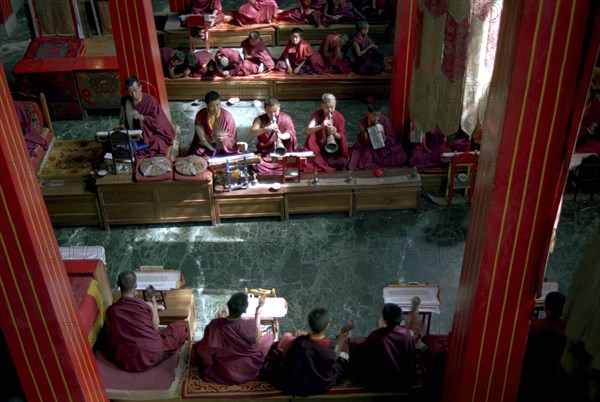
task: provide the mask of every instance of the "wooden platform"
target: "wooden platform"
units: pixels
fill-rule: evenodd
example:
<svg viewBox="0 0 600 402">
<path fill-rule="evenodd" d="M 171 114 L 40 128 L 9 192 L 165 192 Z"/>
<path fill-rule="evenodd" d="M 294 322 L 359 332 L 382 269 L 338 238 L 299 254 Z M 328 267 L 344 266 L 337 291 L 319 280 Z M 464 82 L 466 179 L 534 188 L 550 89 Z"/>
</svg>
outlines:
<svg viewBox="0 0 600 402">
<path fill-rule="evenodd" d="M 330 74 L 293 76 L 280 72 L 270 72 L 251 76 L 228 78 L 217 77 L 212 79 L 193 78 L 165 79 L 165 83 L 169 100 L 174 101 L 187 101 L 197 99 L 199 94 L 203 94 L 212 90 L 218 91 L 224 99 L 235 97 L 242 99 L 262 99 L 272 96 L 280 100 L 313 100 L 319 97 L 325 89 L 329 92 L 334 93 L 338 99 L 364 99 L 369 96 L 376 96 L 380 98 L 389 98 L 391 87 L 391 57 L 386 57 L 386 70 L 378 75 L 370 76 L 353 73 L 347 74 Z"/>
<path fill-rule="evenodd" d="M 297 27 L 303 30 L 305 40 L 314 45 L 319 45 L 327 33 L 332 32 L 347 34 L 352 38 L 356 33 L 355 24 L 335 24 L 328 27 L 318 27 L 308 24 L 294 24 L 275 21 L 271 24 L 258 24 L 239 27 L 229 23 L 231 11 L 226 11 L 226 20 L 210 30 L 209 41 L 210 47 L 239 47 L 250 31 L 256 30 L 260 32 L 264 42 L 268 46 L 285 46 L 293 28 Z M 179 15 L 173 13 L 169 15 L 163 31 L 166 46 L 178 49 L 187 49 L 191 46 L 187 27 L 183 27 L 179 19 Z M 380 44 L 393 42 L 393 30 L 389 23 L 369 23 L 369 35 L 374 42 Z M 205 47 L 205 42 L 199 39 L 192 39 L 195 48 L 201 48 Z"/>
<path fill-rule="evenodd" d="M 40 185 L 42 193 L 52 224 L 59 226 L 74 226 L 91 225 L 95 226 L 102 225 L 101 213 L 92 179 L 89 176 L 81 178 L 69 178 L 41 180 Z"/>
</svg>

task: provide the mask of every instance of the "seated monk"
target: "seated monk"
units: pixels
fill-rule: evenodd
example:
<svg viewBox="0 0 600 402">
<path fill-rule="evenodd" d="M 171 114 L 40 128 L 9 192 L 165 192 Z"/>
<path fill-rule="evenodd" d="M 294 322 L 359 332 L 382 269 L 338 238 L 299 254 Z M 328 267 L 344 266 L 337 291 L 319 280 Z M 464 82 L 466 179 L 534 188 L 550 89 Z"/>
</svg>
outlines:
<svg viewBox="0 0 600 402">
<path fill-rule="evenodd" d="M 348 166 L 348 170 L 373 170 L 383 167 L 398 167 L 403 165 L 408 161 L 402 143 L 397 136 L 389 118 L 381 113 L 381 105 L 378 103 L 370 103 L 367 108 L 368 113 L 359 120 L 359 133 L 356 142 L 350 150 L 350 156 Z M 376 129 L 376 124 L 382 134 L 383 140 L 383 144 L 378 144 L 377 140 L 375 140 L 376 149 L 368 131 Z"/>
<path fill-rule="evenodd" d="M 15 101 L 14 104 L 27 148 L 29 155 L 34 157 L 34 152 L 37 146 L 41 146 L 44 150 L 48 150 L 48 145 L 46 139 L 41 136 L 41 134 L 36 127 L 33 119 L 26 109 L 23 102 Z"/>
<path fill-rule="evenodd" d="M 359 18 L 369 21 L 386 20 L 395 19 L 395 5 L 390 4 L 386 4 L 386 0 L 352 0 L 355 12 Z M 395 3 L 397 0 L 391 0 Z M 390 13 L 389 16 L 385 14 Z"/>
<path fill-rule="evenodd" d="M 199 78 L 206 75 L 211 75 L 214 71 L 215 67 L 211 52 L 204 50 L 186 54 L 185 64 L 190 71 L 190 76 L 195 78 Z"/>
<path fill-rule="evenodd" d="M 163 68 L 164 77 L 173 79 L 185 77 L 190 75 L 190 71 L 184 63 L 185 59 L 185 55 L 184 52 L 167 47 L 162 47 L 164 48 L 160 48 L 160 55 Z M 183 68 L 178 69 L 179 66 L 182 66 Z"/>
<path fill-rule="evenodd" d="M 215 54 L 215 68 L 214 75 L 228 78 L 245 75 L 244 62 L 241 55 L 237 50 L 229 48 L 219 48 Z"/>
<path fill-rule="evenodd" d="M 121 292 L 121 297 L 107 309 L 105 325 L 110 357 L 115 364 L 125 371 L 138 372 L 144 371 L 156 366 L 175 353 L 189 337 L 187 325 L 182 321 L 171 323 L 165 328 L 159 331 L 159 319 L 156 299 L 153 293 L 149 294 L 151 301 L 145 301 L 136 297 L 137 277 L 133 271 L 127 270 L 119 274 L 117 284 Z"/>
<path fill-rule="evenodd" d="M 433 168 L 444 166 L 444 163 L 441 159 L 442 154 L 448 150 L 448 146 L 446 137 L 442 131 L 437 127 L 433 132 L 422 134 L 422 130 L 418 129 L 414 129 L 413 133 L 419 131 L 422 135 L 417 135 L 411 134 L 411 141 L 409 153 L 409 165 L 418 169 L 418 171 L 422 171 Z"/>
<path fill-rule="evenodd" d="M 359 20 L 356 25 L 357 34 L 354 37 L 352 41 L 352 47 L 354 59 L 353 62 L 354 70 L 357 74 L 374 75 L 379 74 L 385 70 L 384 55 L 377 50 L 377 46 L 368 35 L 369 27 L 368 21 L 363 20 Z"/>
<path fill-rule="evenodd" d="M 416 349 L 418 321 L 418 307 L 420 300 L 415 296 L 410 315 L 409 329 L 400 326 L 404 315 L 401 307 L 392 303 L 387 303 L 383 306 L 382 315 L 378 323 L 378 328 L 371 332 L 367 338 L 349 338 L 344 346 L 349 348 L 350 360 L 349 374 L 351 378 L 368 387 L 380 391 L 393 391 L 416 385 L 420 382 L 423 368 L 423 364 Z"/>
<path fill-rule="evenodd" d="M 343 376 L 347 363 L 347 354 L 340 351 L 350 331 L 350 327 L 343 327 L 336 339 L 334 348 L 331 347 L 331 339 L 325 338 L 331 322 L 329 312 L 323 308 L 316 308 L 309 313 L 308 320 L 311 331 L 310 335 L 302 332 L 295 338 L 289 333 L 284 334 L 281 340 L 275 343 L 271 349 L 261 375 L 266 380 L 273 384 L 277 388 L 291 395 L 305 396 L 323 394 L 339 383 Z"/>
<path fill-rule="evenodd" d="M 282 54 L 275 67 L 276 70 L 284 72 L 288 74 L 296 74 L 301 75 L 313 73 L 312 68 L 308 62 L 308 58 L 314 53 L 312 46 L 309 42 L 303 39 L 303 33 L 302 29 L 297 27 L 292 29 L 290 37 Z"/>
<path fill-rule="evenodd" d="M 352 72 L 352 62 L 346 55 L 349 39 L 348 35 L 332 32 L 327 34 L 321 43 L 318 52 L 316 52 L 309 58 L 309 62 L 316 74 L 347 74 Z"/>
<path fill-rule="evenodd" d="M 233 116 L 228 111 L 221 108 L 221 103 L 220 94 L 215 91 L 211 91 L 206 94 L 204 99 L 206 107 L 197 112 L 195 119 L 195 135 L 187 155 L 197 155 L 206 159 L 218 155 L 231 155 L 239 153 L 237 146 L 237 128 Z"/>
<path fill-rule="evenodd" d="M 297 141 L 295 129 L 292 119 L 288 114 L 280 111 L 280 102 L 275 98 L 269 96 L 264 103 L 265 113 L 260 115 L 254 119 L 250 132 L 250 137 L 255 137 L 258 139 L 257 148 L 257 153 L 262 156 L 261 161 L 256 167 L 260 175 L 273 175 L 282 173 L 282 166 L 279 161 L 273 161 L 270 154 L 276 151 L 276 145 L 282 145 L 286 153 L 295 151 L 297 147 Z"/>
<path fill-rule="evenodd" d="M 136 156 L 141 157 L 167 156 L 171 145 L 175 136 L 175 132 L 173 126 L 157 99 L 153 96 L 142 91 L 142 86 L 140 80 L 134 76 L 130 76 L 125 81 L 126 89 L 129 95 L 123 98 L 120 119 L 120 124 L 129 130 L 136 129 L 142 129 L 143 141 L 148 146 L 136 152 Z"/>
<path fill-rule="evenodd" d="M 348 148 L 345 127 L 345 120 L 342 114 L 336 110 L 336 99 L 334 95 L 326 93 L 322 96 L 321 107 L 312 114 L 306 131 L 307 137 L 304 146 L 304 151 L 312 151 L 314 154 L 314 161 L 307 161 L 304 171 L 331 172 L 336 170 L 341 171 L 346 167 L 348 160 Z M 333 151 L 327 147 L 328 143 L 337 145 L 337 149 Z"/>
<path fill-rule="evenodd" d="M 323 10 L 325 6 L 326 0 L 298 0 L 299 7 L 281 11 L 277 16 L 278 21 L 300 24 L 313 24 L 318 27 L 322 25 L 323 14 Z"/>
<path fill-rule="evenodd" d="M 324 7 L 323 12 L 322 25 L 327 27 L 333 24 L 353 24 L 356 22 L 357 16 L 354 11 L 354 7 L 351 1 L 341 0 L 327 0 Z"/>
<path fill-rule="evenodd" d="M 205 328 L 202 340 L 196 344 L 193 355 L 197 358 L 200 375 L 204 380 L 224 384 L 241 384 L 249 381 L 257 377 L 262 367 L 267 353 L 274 340 L 273 332 L 262 333 L 260 322 L 260 317 L 264 301 L 259 302 L 255 314 L 255 319 L 241 319 L 249 304 L 247 294 L 241 292 L 233 294 L 227 303 L 228 313 L 224 311 L 220 312 L 220 317 L 212 320 Z"/>
<path fill-rule="evenodd" d="M 224 21 L 224 17 L 223 8 L 220 0 L 191 0 L 191 14 L 207 15 L 210 14 L 213 16 L 210 26 L 214 26 Z"/>
<path fill-rule="evenodd" d="M 266 23 L 270 23 L 278 13 L 279 8 L 275 0 L 247 0 L 244 4 L 239 7 L 239 10 L 234 12 L 231 23 L 240 26 Z"/>
<path fill-rule="evenodd" d="M 272 56 L 262 39 L 259 31 L 251 31 L 246 39 L 241 44 L 244 57 L 244 63 L 243 63 L 245 75 L 251 75 L 266 72 L 273 70 L 275 66 L 275 62 Z"/>
</svg>

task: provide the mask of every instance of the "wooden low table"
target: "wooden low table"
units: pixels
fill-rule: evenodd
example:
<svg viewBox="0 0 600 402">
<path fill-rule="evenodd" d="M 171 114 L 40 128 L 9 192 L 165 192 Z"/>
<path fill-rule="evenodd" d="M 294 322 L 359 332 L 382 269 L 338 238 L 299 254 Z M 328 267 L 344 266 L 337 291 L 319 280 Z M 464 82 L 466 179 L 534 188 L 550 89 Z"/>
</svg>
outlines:
<svg viewBox="0 0 600 402">
<path fill-rule="evenodd" d="M 177 289 L 164 292 L 166 309 L 159 312 L 160 325 L 167 325 L 174 322 L 181 321 L 185 322 L 189 330 L 190 342 L 196 330 L 196 318 L 194 297 L 192 289 Z"/>
<path fill-rule="evenodd" d="M 187 222 L 210 221 L 214 223 L 212 203 L 212 180 L 196 181 L 167 181 L 145 182 L 133 182 L 131 174 L 120 173 L 116 175 L 110 174 L 96 180 L 99 204 L 102 211 L 104 229 L 109 229 L 110 225 L 119 224 L 133 224 Z"/>
<path fill-rule="evenodd" d="M 47 179 L 40 179 L 39 181 L 41 190 L 52 225 L 58 226 L 102 225 L 102 218 L 94 187 L 89 176 L 87 177 Z"/>
<path fill-rule="evenodd" d="M 276 192 L 269 191 L 269 185 L 262 184 L 257 186 L 249 185 L 249 189 L 242 189 L 229 192 L 227 191 L 214 193 L 214 208 L 215 222 L 220 223 L 222 218 L 242 218 L 265 217 L 278 217 L 283 220 L 285 216 L 284 201 L 284 197 L 282 191 Z"/>
</svg>

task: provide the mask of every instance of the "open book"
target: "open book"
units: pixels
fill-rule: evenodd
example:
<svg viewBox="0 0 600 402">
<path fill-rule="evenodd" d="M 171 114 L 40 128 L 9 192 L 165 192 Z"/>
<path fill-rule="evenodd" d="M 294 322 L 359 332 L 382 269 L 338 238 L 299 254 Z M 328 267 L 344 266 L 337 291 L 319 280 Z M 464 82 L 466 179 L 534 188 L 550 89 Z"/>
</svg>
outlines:
<svg viewBox="0 0 600 402">
<path fill-rule="evenodd" d="M 384 133 L 383 132 L 383 126 L 379 123 L 367 128 L 367 130 L 373 149 L 379 149 L 385 147 L 385 141 L 383 137 Z"/>
</svg>

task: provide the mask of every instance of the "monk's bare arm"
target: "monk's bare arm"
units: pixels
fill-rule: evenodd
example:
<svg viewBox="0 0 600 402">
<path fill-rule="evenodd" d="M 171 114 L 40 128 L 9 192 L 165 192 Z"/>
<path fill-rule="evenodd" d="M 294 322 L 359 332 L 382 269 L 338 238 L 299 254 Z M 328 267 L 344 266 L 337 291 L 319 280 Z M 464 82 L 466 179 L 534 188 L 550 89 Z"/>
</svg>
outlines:
<svg viewBox="0 0 600 402">
<path fill-rule="evenodd" d="M 195 128 L 196 133 L 198 136 L 201 144 L 206 148 L 212 151 L 214 151 L 214 147 L 213 146 L 210 142 L 204 130 L 201 126 L 196 125 Z"/>
</svg>

